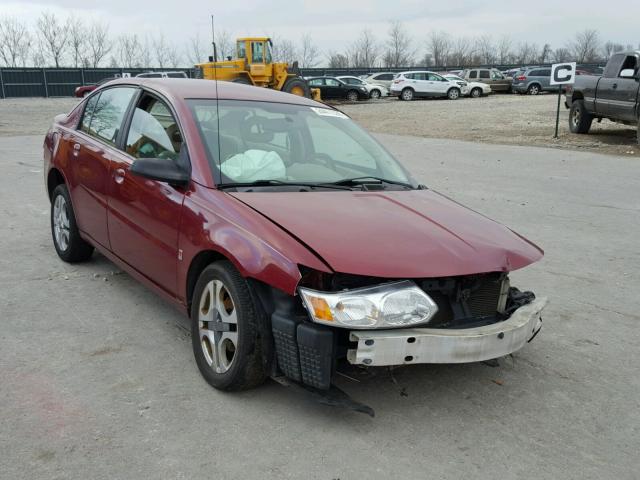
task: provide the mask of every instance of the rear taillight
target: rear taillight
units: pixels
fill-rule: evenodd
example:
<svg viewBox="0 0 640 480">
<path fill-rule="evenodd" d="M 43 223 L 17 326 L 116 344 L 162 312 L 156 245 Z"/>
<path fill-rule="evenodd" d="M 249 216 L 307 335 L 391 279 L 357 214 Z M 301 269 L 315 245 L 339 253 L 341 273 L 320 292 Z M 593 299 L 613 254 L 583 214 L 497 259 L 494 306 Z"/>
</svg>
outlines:
<svg viewBox="0 0 640 480">
<path fill-rule="evenodd" d="M 397 84 L 401 82 L 401 80 L 399 77 L 398 79 L 394 79 L 393 82 L 395 84 Z"/>
<path fill-rule="evenodd" d="M 526 80 L 526 76 L 525 75 L 521 75 L 516 77 L 516 80 L 520 81 L 524 81 Z"/>
</svg>

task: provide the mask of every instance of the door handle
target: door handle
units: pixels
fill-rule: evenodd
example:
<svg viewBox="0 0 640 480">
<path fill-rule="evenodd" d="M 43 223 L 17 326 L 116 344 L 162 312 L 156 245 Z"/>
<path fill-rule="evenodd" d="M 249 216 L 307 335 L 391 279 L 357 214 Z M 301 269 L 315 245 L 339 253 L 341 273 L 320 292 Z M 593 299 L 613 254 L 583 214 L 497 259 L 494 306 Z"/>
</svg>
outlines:
<svg viewBox="0 0 640 480">
<path fill-rule="evenodd" d="M 75 143 L 73 146 L 73 154 L 74 156 L 78 156 L 78 154 L 81 148 L 81 145 L 79 143 Z"/>
<path fill-rule="evenodd" d="M 124 180 L 125 174 L 125 170 L 121 168 L 119 168 L 115 170 L 114 175 L 115 182 L 119 184 L 122 184 Z"/>
<path fill-rule="evenodd" d="M 617 83 L 614 83 L 612 86 L 613 89 L 617 89 L 617 85 L 618 87 Z"/>
</svg>

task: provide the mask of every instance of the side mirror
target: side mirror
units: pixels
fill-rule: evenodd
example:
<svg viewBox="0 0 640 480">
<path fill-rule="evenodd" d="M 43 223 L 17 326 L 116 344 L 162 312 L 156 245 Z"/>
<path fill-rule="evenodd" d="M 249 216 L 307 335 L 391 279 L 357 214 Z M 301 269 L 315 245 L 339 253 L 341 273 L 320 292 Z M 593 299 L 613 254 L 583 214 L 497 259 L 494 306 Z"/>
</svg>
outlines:
<svg viewBox="0 0 640 480">
<path fill-rule="evenodd" d="M 134 161 L 130 168 L 130 173 L 149 179 L 164 182 L 177 187 L 183 187 L 189 184 L 190 178 L 190 172 L 177 162 L 170 159 L 152 158 L 141 158 Z"/>
<path fill-rule="evenodd" d="M 624 78 L 634 78 L 635 74 L 635 73 L 634 69 L 624 69 L 620 72 L 619 77 Z"/>
</svg>

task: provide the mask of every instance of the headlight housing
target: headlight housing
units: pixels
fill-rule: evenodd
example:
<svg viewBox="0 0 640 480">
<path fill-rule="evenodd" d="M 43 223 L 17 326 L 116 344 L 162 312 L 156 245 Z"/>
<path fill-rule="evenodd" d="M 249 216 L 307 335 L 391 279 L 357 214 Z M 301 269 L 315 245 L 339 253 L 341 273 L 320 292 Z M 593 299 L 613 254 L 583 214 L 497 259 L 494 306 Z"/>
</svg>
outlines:
<svg viewBox="0 0 640 480">
<path fill-rule="evenodd" d="M 405 280 L 381 285 L 334 292 L 323 292 L 301 287 L 299 289 L 304 305 L 308 312 L 311 319 L 315 322 L 342 328 L 359 329 L 396 328 L 411 326 L 428 322 L 439 309 L 433 300 L 412 281 Z"/>
</svg>

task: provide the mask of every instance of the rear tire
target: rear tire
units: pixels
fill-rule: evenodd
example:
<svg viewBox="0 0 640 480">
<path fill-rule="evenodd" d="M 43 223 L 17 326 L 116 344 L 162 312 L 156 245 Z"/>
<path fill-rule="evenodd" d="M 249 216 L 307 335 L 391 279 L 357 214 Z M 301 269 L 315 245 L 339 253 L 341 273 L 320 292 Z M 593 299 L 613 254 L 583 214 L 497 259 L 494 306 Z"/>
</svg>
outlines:
<svg viewBox="0 0 640 480">
<path fill-rule="evenodd" d="M 287 80 L 283 86 L 282 91 L 298 96 L 309 98 L 311 98 L 311 92 L 309 87 L 306 81 L 299 77 L 294 77 Z"/>
<path fill-rule="evenodd" d="M 457 100 L 460 96 L 460 89 L 459 89 L 455 87 L 450 89 L 449 89 L 447 93 L 447 98 L 450 100 Z"/>
<path fill-rule="evenodd" d="M 577 100 L 572 102 L 569 114 L 569 125 L 571 133 L 585 134 L 589 132 L 594 117 L 587 111 L 583 100 Z"/>
<path fill-rule="evenodd" d="M 59 257 L 64 261 L 70 263 L 76 263 L 88 260 L 92 255 L 94 248 L 80 237 L 69 193 L 66 185 L 60 184 L 53 191 L 51 199 L 51 229 L 54 246 Z"/>
<path fill-rule="evenodd" d="M 541 93 L 541 89 L 540 85 L 533 83 L 535 84 L 532 84 L 528 87 L 527 92 L 530 95 L 537 95 Z"/>
<path fill-rule="evenodd" d="M 414 91 L 410 88 L 406 88 L 402 90 L 400 97 L 401 100 L 406 101 L 412 101 L 414 98 Z"/>
<path fill-rule="evenodd" d="M 267 366 L 264 360 L 262 339 L 266 316 L 250 285 L 229 261 L 219 261 L 210 265 L 203 270 L 195 286 L 191 308 L 191 330 L 193 351 L 198 368 L 207 382 L 215 388 L 229 391 L 250 389 L 263 383 L 267 376 Z"/>
</svg>

